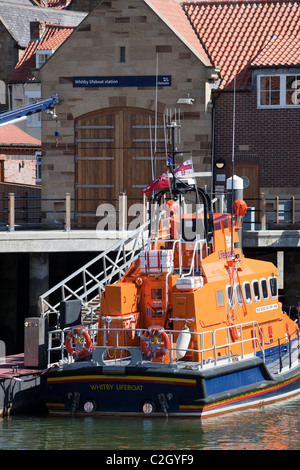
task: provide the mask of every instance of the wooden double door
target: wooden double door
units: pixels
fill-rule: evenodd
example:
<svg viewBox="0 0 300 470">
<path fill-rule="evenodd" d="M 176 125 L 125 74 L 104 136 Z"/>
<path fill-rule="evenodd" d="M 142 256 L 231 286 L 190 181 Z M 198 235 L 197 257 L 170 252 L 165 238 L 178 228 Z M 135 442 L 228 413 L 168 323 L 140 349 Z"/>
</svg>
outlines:
<svg viewBox="0 0 300 470">
<path fill-rule="evenodd" d="M 111 108 L 95 112 L 79 117 L 75 124 L 75 141 L 76 153 L 75 157 L 76 179 L 75 185 L 76 195 L 76 218 L 79 227 L 93 228 L 97 222 L 95 216 L 97 208 L 100 204 L 108 203 L 118 207 L 118 199 L 121 192 L 127 193 L 128 205 L 142 201 L 142 191 L 152 180 L 154 175 L 159 176 L 165 171 L 167 136 L 162 115 L 155 117 L 155 113 L 147 109 L 126 108 Z M 156 140 L 156 158 L 154 158 L 155 142 Z M 157 120 L 156 132 L 154 126 Z"/>
</svg>

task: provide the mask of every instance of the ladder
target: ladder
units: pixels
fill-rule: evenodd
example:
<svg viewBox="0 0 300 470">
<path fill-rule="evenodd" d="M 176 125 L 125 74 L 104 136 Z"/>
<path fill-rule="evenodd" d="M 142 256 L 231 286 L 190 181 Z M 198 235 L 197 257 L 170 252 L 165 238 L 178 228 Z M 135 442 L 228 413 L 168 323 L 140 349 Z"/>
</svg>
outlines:
<svg viewBox="0 0 300 470">
<path fill-rule="evenodd" d="M 109 249 L 103 252 L 62 281 L 50 289 L 39 297 L 41 318 L 50 315 L 56 315 L 58 327 L 60 312 L 60 302 L 70 300 L 80 300 L 82 308 L 81 311 L 81 319 L 83 324 L 87 326 L 94 326 L 98 321 L 101 297 L 106 285 L 119 281 L 123 277 L 130 266 L 138 257 L 139 252 L 146 247 L 149 234 L 149 220 L 136 230 L 130 233 L 127 238 L 120 240 Z"/>
</svg>

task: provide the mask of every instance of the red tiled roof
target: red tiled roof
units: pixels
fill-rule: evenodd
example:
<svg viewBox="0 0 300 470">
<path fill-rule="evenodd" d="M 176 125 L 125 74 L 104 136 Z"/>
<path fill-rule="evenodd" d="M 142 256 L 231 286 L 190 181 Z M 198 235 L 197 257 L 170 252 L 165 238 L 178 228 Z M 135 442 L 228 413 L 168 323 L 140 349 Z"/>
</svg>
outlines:
<svg viewBox="0 0 300 470">
<path fill-rule="evenodd" d="M 41 146 L 41 141 L 31 136 L 20 129 L 20 128 L 13 124 L 11 124 L 6 126 L 0 127 L 0 146 L 11 145 L 18 145 L 16 146 L 24 145 L 24 146 L 28 145 L 32 146 L 33 145 L 39 147 Z"/>
<path fill-rule="evenodd" d="M 182 41 L 186 43 L 189 48 L 193 50 L 194 53 L 198 55 L 205 65 L 211 66 L 212 64 L 203 46 L 197 37 L 189 21 L 187 21 L 184 10 L 182 9 L 181 2 L 183 0 L 144 0 L 158 15 L 178 36 Z"/>
<path fill-rule="evenodd" d="M 36 50 L 38 45 L 38 41 L 31 41 L 28 45 L 19 61 L 16 66 L 13 73 L 9 78 L 8 83 L 13 82 L 13 83 L 22 82 L 34 81 L 35 79 L 31 71 L 34 68 L 36 68 Z"/>
<path fill-rule="evenodd" d="M 50 8 L 63 9 L 64 9 L 71 4 L 73 0 L 69 0 L 68 2 L 60 2 L 60 0 L 49 0 L 46 2 L 42 0 L 41 2 L 41 6 Z"/>
<path fill-rule="evenodd" d="M 251 76 L 251 67 L 271 66 L 288 66 L 300 64 L 300 1 L 279 1 L 261 0 L 255 1 L 251 0 L 245 1 L 238 0 L 234 1 L 218 1 L 184 2 L 183 7 L 214 65 L 221 67 L 220 75 L 222 79 L 221 89 L 233 87 L 234 76 L 237 76 L 236 83 L 238 88 L 245 88 Z"/>
<path fill-rule="evenodd" d="M 74 31 L 75 27 L 48 24 L 45 27 L 44 33 L 39 41 L 36 40 L 30 41 L 21 58 L 17 64 L 12 75 L 7 82 L 11 83 L 35 81 L 35 78 L 31 70 L 36 68 L 36 50 L 54 50 L 63 43 L 70 34 Z"/>
<path fill-rule="evenodd" d="M 37 50 L 54 50 L 66 40 L 69 35 L 76 29 L 72 26 L 68 27 L 69 26 L 51 25 L 47 25 L 46 29 L 41 40 L 40 40 Z"/>
</svg>

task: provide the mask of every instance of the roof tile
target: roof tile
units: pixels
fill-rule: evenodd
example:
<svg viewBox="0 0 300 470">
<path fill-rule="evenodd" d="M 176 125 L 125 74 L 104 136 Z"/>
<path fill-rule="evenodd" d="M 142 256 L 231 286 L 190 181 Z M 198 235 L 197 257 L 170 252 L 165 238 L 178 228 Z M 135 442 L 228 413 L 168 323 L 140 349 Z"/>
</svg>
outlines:
<svg viewBox="0 0 300 470">
<path fill-rule="evenodd" d="M 74 31 L 74 27 L 49 24 L 45 26 L 44 33 L 39 41 L 36 40 L 30 41 L 21 58 L 17 64 L 12 75 L 11 75 L 7 83 L 15 83 L 35 81 L 35 78 L 32 72 L 32 69 L 36 68 L 36 50 L 54 50 L 62 44 L 70 34 Z"/>
<path fill-rule="evenodd" d="M 33 145 L 39 147 L 41 146 L 41 141 L 31 136 L 20 129 L 20 128 L 13 124 L 11 124 L 0 128 L 0 146 L 11 145 L 24 145 L 24 146 L 28 145 L 32 146 Z"/>
<path fill-rule="evenodd" d="M 233 86 L 234 77 L 237 76 L 236 83 L 238 88 L 246 88 L 251 76 L 251 67 L 291 66 L 300 64 L 300 0 L 296 1 L 248 0 L 229 0 L 184 2 L 183 7 L 213 63 L 221 67 L 220 75 L 222 79 L 221 89 L 229 88 Z"/>
<path fill-rule="evenodd" d="M 172 29 L 197 55 L 208 65 L 211 65 L 211 61 L 206 52 L 201 41 L 197 37 L 194 31 L 193 27 L 187 19 L 184 11 L 181 5 L 181 0 L 144 0 Z"/>
</svg>

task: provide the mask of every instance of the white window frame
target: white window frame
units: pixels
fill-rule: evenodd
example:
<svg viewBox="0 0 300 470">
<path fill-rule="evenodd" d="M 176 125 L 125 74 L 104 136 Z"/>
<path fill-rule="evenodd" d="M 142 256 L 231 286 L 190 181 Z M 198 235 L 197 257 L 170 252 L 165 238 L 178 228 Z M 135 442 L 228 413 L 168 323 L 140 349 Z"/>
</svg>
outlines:
<svg viewBox="0 0 300 470">
<path fill-rule="evenodd" d="M 276 276 L 270 276 L 268 279 L 268 283 L 269 295 L 271 299 L 277 298 L 278 292 L 278 281 Z M 271 283 L 271 279 L 275 279 L 276 281 L 276 291 L 275 295 L 272 295 L 270 281 Z"/>
<path fill-rule="evenodd" d="M 252 280 L 252 288 L 253 298 L 254 302 L 260 302 L 262 296 L 261 295 L 260 283 L 259 282 L 257 279 L 253 279 L 255 280 Z M 254 283 L 255 284 L 256 282 L 258 289 L 259 293 L 259 297 L 258 299 L 255 295 Z"/>
<path fill-rule="evenodd" d="M 27 126 L 34 127 L 41 127 L 41 113 L 34 113 L 36 114 L 29 115 L 27 118 Z M 31 104 L 35 101 L 40 99 L 41 97 L 41 92 L 39 91 L 26 91 L 25 93 L 25 97 L 26 105 L 30 105 Z"/>
<path fill-rule="evenodd" d="M 36 53 L 36 68 L 39 69 L 48 59 L 53 53 L 55 51 L 51 50 L 37 50 Z"/>
<path fill-rule="evenodd" d="M 242 286 L 240 284 L 236 284 L 235 291 L 237 303 L 238 306 L 242 306 L 244 302 L 243 297 Z"/>
<path fill-rule="evenodd" d="M 261 296 L 263 300 L 268 300 L 269 298 L 269 292 L 268 283 L 266 279 L 265 278 L 261 278 L 260 280 Z M 266 297 L 262 294 L 264 294 L 264 289 L 262 287 L 262 282 L 265 282 L 266 284 L 267 297 Z"/>
<path fill-rule="evenodd" d="M 249 281 L 245 281 L 243 284 L 243 291 L 244 295 L 245 303 L 249 305 L 250 304 L 252 303 L 253 297 L 252 291 L 251 289 L 251 285 Z M 247 298 L 246 291 L 246 286 L 249 286 L 250 298 Z"/>
<path fill-rule="evenodd" d="M 288 73 L 280 73 L 257 74 L 257 107 L 260 109 L 276 109 L 285 108 L 296 109 L 300 108 L 300 76 L 300 72 L 292 72 Z M 280 103 L 277 105 L 269 105 L 261 104 L 260 100 L 261 96 L 261 78 L 265 78 L 268 77 L 268 78 L 275 77 L 280 77 Z M 299 77 L 297 82 L 298 87 L 294 89 L 297 94 L 296 98 L 299 103 L 291 105 L 286 103 L 286 77 L 289 76 L 294 76 L 292 75 Z M 297 92 L 298 89 L 298 94 Z"/>
<path fill-rule="evenodd" d="M 227 302 L 228 306 L 232 308 L 234 305 L 234 290 L 231 284 L 226 286 L 226 294 Z M 230 294 L 230 289 L 231 291 L 231 297 Z"/>
<path fill-rule="evenodd" d="M 36 182 L 37 184 L 41 183 L 42 179 L 41 171 L 41 167 L 42 161 L 41 162 L 42 153 L 41 151 L 37 151 L 36 153 L 35 151 L 36 161 Z"/>
</svg>

